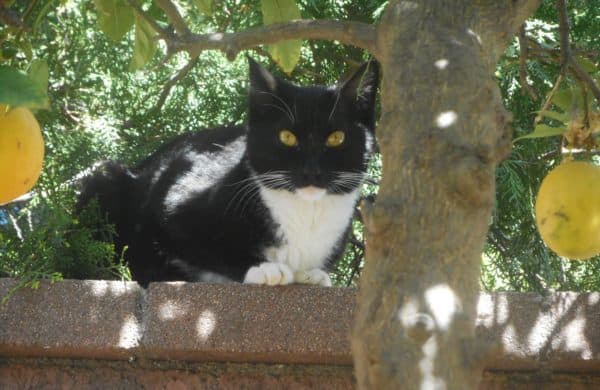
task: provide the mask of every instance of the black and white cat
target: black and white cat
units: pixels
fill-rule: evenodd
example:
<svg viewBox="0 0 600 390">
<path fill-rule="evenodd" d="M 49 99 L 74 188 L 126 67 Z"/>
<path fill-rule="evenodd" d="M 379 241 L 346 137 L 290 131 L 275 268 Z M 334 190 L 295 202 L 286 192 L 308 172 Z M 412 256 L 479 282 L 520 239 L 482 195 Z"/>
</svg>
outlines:
<svg viewBox="0 0 600 390">
<path fill-rule="evenodd" d="M 115 249 L 118 254 L 127 246 L 125 255 L 134 279 L 144 286 L 153 281 L 177 280 L 198 281 L 242 281 L 246 283 L 274 285 L 305 283 L 329 286 L 331 282 L 325 268 L 342 254 L 374 141 L 375 101 L 379 72 L 376 62 L 367 62 L 347 80 L 335 86 L 297 86 L 279 79 L 249 58 L 250 82 L 248 124 L 202 130 L 177 137 L 164 145 L 135 168 L 129 169 L 114 162 L 105 162 L 84 183 L 78 202 L 79 210 L 93 198 L 97 198 L 100 209 L 116 227 Z"/>
</svg>

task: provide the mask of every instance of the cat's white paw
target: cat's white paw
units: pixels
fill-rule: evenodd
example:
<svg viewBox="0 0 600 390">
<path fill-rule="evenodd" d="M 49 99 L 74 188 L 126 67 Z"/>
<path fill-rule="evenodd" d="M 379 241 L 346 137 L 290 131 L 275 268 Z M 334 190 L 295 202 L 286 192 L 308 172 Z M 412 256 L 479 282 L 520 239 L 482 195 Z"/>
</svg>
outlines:
<svg viewBox="0 0 600 390">
<path fill-rule="evenodd" d="M 292 283 L 294 280 L 294 276 L 292 270 L 286 265 L 281 263 L 265 262 L 250 268 L 247 272 L 244 279 L 244 283 L 249 284 L 264 284 L 273 286 L 274 285 L 286 285 Z"/>
<path fill-rule="evenodd" d="M 294 274 L 294 281 L 298 283 L 318 285 L 328 287 L 332 286 L 332 283 L 328 273 L 323 270 L 319 269 L 310 269 L 312 270 L 300 271 L 296 271 Z"/>
</svg>

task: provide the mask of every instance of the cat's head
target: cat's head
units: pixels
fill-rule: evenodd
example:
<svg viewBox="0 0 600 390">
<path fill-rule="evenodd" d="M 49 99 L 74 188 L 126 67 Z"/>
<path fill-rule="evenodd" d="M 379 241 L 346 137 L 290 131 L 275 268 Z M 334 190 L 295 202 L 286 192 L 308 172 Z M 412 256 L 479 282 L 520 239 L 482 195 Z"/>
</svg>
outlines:
<svg viewBox="0 0 600 390">
<path fill-rule="evenodd" d="M 370 154 L 374 144 L 375 102 L 380 69 L 375 61 L 367 62 L 344 81 L 332 86 L 297 86 L 275 76 L 249 58 L 250 88 L 249 97 L 248 144 L 247 148 L 249 164 L 263 186 L 292 192 L 307 200 L 317 200 L 325 194 L 346 194 L 356 191 L 363 182 Z"/>
</svg>

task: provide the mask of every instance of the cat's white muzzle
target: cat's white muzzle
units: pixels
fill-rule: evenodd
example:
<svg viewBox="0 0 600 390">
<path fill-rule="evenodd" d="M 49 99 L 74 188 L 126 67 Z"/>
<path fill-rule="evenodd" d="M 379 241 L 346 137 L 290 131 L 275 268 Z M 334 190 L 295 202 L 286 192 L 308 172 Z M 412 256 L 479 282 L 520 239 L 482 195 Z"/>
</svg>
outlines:
<svg viewBox="0 0 600 390">
<path fill-rule="evenodd" d="M 296 190 L 297 195 L 303 200 L 308 201 L 317 201 L 321 199 L 326 193 L 325 189 L 312 186 L 308 186 L 306 187 L 300 188 Z"/>
</svg>

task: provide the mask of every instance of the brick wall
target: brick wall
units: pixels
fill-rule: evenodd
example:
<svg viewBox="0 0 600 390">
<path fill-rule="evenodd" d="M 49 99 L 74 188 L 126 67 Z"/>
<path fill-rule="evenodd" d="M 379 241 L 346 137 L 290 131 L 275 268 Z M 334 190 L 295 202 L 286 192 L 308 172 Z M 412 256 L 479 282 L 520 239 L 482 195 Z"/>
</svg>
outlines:
<svg viewBox="0 0 600 390">
<path fill-rule="evenodd" d="M 204 388 L 292 389 L 299 388 L 348 389 L 354 386 L 349 336 L 356 290 L 299 286 L 268 287 L 179 283 L 155 283 L 145 290 L 130 282 L 84 281 L 67 281 L 53 284 L 43 283 L 38 290 L 22 289 L 13 295 L 6 305 L 0 306 L 0 389 L 82 388 L 164 388 L 171 389 Z M 484 339 L 501 341 L 505 351 L 487 367 L 481 389 L 600 389 L 600 294 L 555 293 L 543 297 L 537 294 L 499 293 L 481 295 L 478 310 L 478 336 Z M 17 285 L 13 279 L 0 279 L 0 297 Z"/>
</svg>

